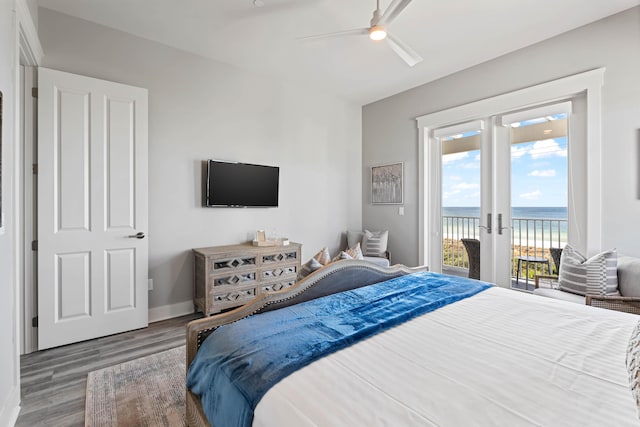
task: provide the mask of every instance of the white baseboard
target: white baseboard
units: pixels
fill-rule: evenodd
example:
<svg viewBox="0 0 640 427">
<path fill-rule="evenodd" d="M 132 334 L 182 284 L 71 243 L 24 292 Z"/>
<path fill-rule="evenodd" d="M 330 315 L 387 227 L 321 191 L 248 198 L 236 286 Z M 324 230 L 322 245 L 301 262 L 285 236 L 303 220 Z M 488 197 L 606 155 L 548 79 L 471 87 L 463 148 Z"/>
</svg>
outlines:
<svg viewBox="0 0 640 427">
<path fill-rule="evenodd" d="M 14 427 L 19 415 L 20 409 L 20 391 L 19 387 L 15 387 L 9 394 L 4 406 L 0 408 L 0 427 Z"/>
<path fill-rule="evenodd" d="M 150 308 L 148 314 L 148 322 L 153 323 L 159 321 L 194 313 L 194 308 L 193 301 L 189 300 L 184 302 L 168 305 L 158 307 Z"/>
</svg>

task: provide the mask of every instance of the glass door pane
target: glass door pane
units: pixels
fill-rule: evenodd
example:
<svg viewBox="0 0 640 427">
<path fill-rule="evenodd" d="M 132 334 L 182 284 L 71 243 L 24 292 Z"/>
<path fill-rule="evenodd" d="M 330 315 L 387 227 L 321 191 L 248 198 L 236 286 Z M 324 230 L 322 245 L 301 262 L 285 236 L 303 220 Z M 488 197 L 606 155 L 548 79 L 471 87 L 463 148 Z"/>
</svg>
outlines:
<svg viewBox="0 0 640 427">
<path fill-rule="evenodd" d="M 481 131 L 475 130 L 441 137 L 441 180 L 442 256 L 442 273 L 475 278 L 480 279 L 480 215 L 481 211 L 480 164 Z"/>
<path fill-rule="evenodd" d="M 568 136 L 567 128 L 568 114 L 563 113 L 524 120 L 510 124 L 511 160 L 511 207 L 512 229 L 511 242 L 512 264 L 512 287 L 523 290 L 533 291 L 535 275 L 557 274 L 557 267 L 553 256 L 555 249 L 564 247 L 567 240 L 568 172 L 567 152 Z"/>
</svg>

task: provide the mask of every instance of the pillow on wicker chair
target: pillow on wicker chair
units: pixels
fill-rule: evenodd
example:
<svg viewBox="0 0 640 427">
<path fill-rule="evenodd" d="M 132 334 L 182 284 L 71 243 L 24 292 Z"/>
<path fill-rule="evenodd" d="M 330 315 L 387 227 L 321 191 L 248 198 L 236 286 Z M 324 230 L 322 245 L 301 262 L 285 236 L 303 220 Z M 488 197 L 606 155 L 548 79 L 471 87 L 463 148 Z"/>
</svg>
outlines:
<svg viewBox="0 0 640 427">
<path fill-rule="evenodd" d="M 597 254 L 588 259 L 581 254 L 574 248 L 567 243 L 562 252 L 559 273 L 558 284 L 558 288 L 563 291 L 581 295 L 619 295 L 618 289 L 617 272 L 617 253 L 615 249 Z"/>
<path fill-rule="evenodd" d="M 364 256 L 373 257 L 384 257 L 387 250 L 388 236 L 388 231 L 384 231 L 372 232 L 368 230 L 365 230 L 363 239 L 362 244 L 363 252 Z"/>
</svg>

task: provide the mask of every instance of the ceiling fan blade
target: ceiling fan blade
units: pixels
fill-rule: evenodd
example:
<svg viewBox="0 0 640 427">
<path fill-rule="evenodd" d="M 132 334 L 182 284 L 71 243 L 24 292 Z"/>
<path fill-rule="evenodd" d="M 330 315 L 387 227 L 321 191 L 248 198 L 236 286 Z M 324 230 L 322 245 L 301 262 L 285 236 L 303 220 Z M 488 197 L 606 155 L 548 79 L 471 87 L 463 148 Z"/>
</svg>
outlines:
<svg viewBox="0 0 640 427">
<path fill-rule="evenodd" d="M 360 29 L 355 29 L 342 31 L 338 32 L 315 35 L 297 38 L 299 40 L 310 40 L 327 38 L 343 36 L 356 35 L 365 35 L 369 33 L 369 28 L 362 28 Z"/>
<path fill-rule="evenodd" d="M 405 61 L 411 67 L 424 60 L 420 55 L 407 45 L 389 33 L 388 32 L 386 38 L 392 50 Z"/>
<path fill-rule="evenodd" d="M 410 4 L 412 0 L 393 0 L 375 25 L 379 25 L 384 26 L 388 25 Z"/>
</svg>

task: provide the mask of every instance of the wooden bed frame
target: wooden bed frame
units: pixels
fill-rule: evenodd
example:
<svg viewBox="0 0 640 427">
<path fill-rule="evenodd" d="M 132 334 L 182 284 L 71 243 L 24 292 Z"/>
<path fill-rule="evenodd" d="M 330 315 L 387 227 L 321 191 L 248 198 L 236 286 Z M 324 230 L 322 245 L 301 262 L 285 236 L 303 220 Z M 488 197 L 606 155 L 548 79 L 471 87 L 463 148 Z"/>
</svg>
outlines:
<svg viewBox="0 0 640 427">
<path fill-rule="evenodd" d="M 223 325 L 237 321 L 257 313 L 276 309 L 310 300 L 346 290 L 373 284 L 415 272 L 426 271 L 427 267 L 409 268 L 400 264 L 389 267 L 382 267 L 369 262 L 356 260 L 343 260 L 331 264 L 311 274 L 291 287 L 281 291 L 260 295 L 242 306 L 230 311 L 190 322 L 187 326 L 186 341 L 186 365 L 188 369 L 201 344 L 214 330 Z M 186 390 L 186 416 L 187 426 L 196 427 L 210 427 L 204 412 L 199 397 Z"/>
</svg>

